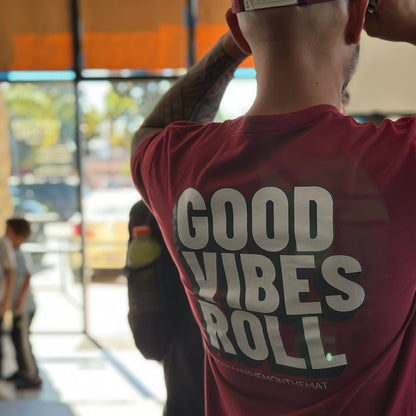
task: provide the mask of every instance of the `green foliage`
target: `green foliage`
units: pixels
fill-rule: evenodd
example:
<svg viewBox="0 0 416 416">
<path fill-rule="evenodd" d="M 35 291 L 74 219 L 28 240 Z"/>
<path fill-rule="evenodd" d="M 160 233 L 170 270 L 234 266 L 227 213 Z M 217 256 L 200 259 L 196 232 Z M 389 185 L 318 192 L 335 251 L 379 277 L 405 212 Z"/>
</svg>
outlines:
<svg viewBox="0 0 416 416">
<path fill-rule="evenodd" d="M 16 84 L 3 84 L 3 89 L 8 109 L 11 134 L 16 140 L 24 142 L 31 146 L 49 147 L 57 144 L 62 140 L 73 140 L 73 133 L 75 126 L 75 113 L 74 96 L 73 91 L 70 85 L 54 85 L 23 83 Z"/>
<path fill-rule="evenodd" d="M 73 83 L 54 83 L 0 83 L 7 103 L 11 139 L 14 144 L 14 164 L 19 171 L 44 172 L 44 165 L 69 165 L 70 161 L 75 166 L 75 157 L 76 109 Z M 96 152 L 98 157 L 110 159 L 122 157 L 126 159 L 126 173 L 129 168 L 128 156 L 132 136 L 144 119 L 171 84 L 168 80 L 160 81 L 145 81 L 96 82 L 92 81 L 80 83 L 80 126 L 81 139 L 85 144 L 83 148 L 87 156 Z"/>
<path fill-rule="evenodd" d="M 1 87 L 7 104 L 11 145 L 13 157 L 13 170 L 17 175 L 21 172 L 29 172 L 40 174 L 41 165 L 69 165 L 73 164 L 75 120 L 75 102 L 73 85 L 69 83 L 54 84 L 10 83 L 2 83 Z M 60 154 L 64 153 L 64 158 L 68 163 L 58 162 L 58 148 Z"/>
<path fill-rule="evenodd" d="M 82 91 L 84 93 L 81 128 L 84 140 L 88 142 L 94 139 L 101 139 L 107 141 L 109 145 L 112 149 L 119 148 L 129 151 L 132 137 L 145 117 L 149 114 L 157 102 L 166 90 L 171 84 L 167 81 L 140 81 L 136 82 L 128 81 L 119 81 L 121 82 L 108 83 L 106 92 L 100 105 L 93 105 L 89 104 L 88 90 L 87 86 L 83 86 Z"/>
</svg>

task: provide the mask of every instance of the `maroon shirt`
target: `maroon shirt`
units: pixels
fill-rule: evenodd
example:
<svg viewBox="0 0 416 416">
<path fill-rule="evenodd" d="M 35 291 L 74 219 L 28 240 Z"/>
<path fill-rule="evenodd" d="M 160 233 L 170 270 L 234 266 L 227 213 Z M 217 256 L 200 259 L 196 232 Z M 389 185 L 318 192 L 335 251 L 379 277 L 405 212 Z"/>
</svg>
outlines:
<svg viewBox="0 0 416 416">
<path fill-rule="evenodd" d="M 206 398 L 207 416 L 294 415 L 415 416 L 416 408 L 416 118 L 404 118 L 396 122 L 386 121 L 378 128 L 371 124 L 360 125 L 351 118 L 342 116 L 333 106 L 321 105 L 291 114 L 241 117 L 233 121 L 203 125 L 189 122 L 177 122 L 142 143 L 132 159 L 132 174 L 138 190 L 154 212 L 170 251 L 178 267 L 195 317 L 201 328 L 206 346 Z"/>
</svg>

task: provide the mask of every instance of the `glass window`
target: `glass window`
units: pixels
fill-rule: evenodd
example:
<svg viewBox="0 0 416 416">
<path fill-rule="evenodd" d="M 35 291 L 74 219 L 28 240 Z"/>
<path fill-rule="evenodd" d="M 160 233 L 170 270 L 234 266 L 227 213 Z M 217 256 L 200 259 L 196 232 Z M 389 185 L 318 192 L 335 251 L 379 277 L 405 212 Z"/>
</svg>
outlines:
<svg viewBox="0 0 416 416">
<path fill-rule="evenodd" d="M 9 183 L 15 215 L 26 218 L 32 224 L 32 234 L 28 242 L 22 248 L 31 254 L 33 261 L 33 276 L 31 280 L 37 303 L 37 312 L 34 323 L 34 330 L 57 331 L 67 331 L 82 330 L 82 287 L 79 274 L 80 260 L 80 244 L 74 238 L 73 227 L 69 221 L 78 209 L 79 177 L 75 137 L 75 97 L 73 83 L 1 83 L 1 90 L 7 106 L 12 167 Z M 56 319 L 51 328 L 51 316 Z M 48 319 L 42 319 L 47 314 Z"/>
<path fill-rule="evenodd" d="M 244 115 L 252 105 L 255 96 L 257 85 L 255 78 L 234 78 L 229 84 L 225 92 L 218 112 L 216 116 L 215 121 L 221 122 L 228 119 L 232 119 Z"/>
<path fill-rule="evenodd" d="M 130 207 L 141 198 L 132 182 L 130 170 L 130 150 L 132 137 L 144 119 L 152 110 L 157 101 L 172 86 L 169 80 L 138 80 L 136 81 L 84 81 L 79 84 L 81 117 L 80 127 L 83 145 L 83 216 L 85 235 L 85 246 L 84 255 L 86 271 L 92 283 L 88 286 L 88 295 L 90 310 L 88 325 L 89 333 L 105 345 L 110 340 L 130 333 L 126 319 L 128 303 L 126 297 L 126 283 L 122 273 L 125 264 L 128 236 L 128 223 Z M 110 302 L 114 304 L 117 300 L 121 300 L 115 307 L 109 308 L 105 306 Z M 108 283 L 116 283 L 109 292 Z"/>
</svg>

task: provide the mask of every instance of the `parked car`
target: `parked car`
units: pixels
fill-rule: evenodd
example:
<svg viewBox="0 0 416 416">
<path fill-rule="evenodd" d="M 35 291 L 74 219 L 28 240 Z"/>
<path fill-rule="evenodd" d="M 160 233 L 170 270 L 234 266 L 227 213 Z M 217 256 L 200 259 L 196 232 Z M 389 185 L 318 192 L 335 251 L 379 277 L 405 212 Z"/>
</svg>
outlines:
<svg viewBox="0 0 416 416">
<path fill-rule="evenodd" d="M 83 212 L 85 232 L 84 261 L 87 268 L 93 270 L 121 270 L 125 264 L 128 237 L 128 228 L 129 212 L 131 208 L 136 202 L 140 200 L 140 196 L 136 190 L 132 188 L 123 188 L 121 189 L 99 190 L 93 191 L 84 198 L 83 205 Z M 80 216 L 79 213 L 68 220 L 72 224 L 74 236 L 80 240 L 81 236 L 81 227 Z"/>
</svg>

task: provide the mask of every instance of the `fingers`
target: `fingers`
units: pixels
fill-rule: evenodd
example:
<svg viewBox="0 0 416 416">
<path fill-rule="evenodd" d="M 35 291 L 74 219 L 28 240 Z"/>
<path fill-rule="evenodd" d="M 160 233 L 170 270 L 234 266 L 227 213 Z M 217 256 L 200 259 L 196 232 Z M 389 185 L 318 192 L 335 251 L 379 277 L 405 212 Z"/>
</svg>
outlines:
<svg viewBox="0 0 416 416">
<path fill-rule="evenodd" d="M 241 32 L 238 22 L 237 16 L 229 9 L 226 13 L 226 21 L 230 30 L 230 32 L 236 43 L 243 53 L 247 55 L 251 55 L 251 50 L 246 40 Z"/>
<path fill-rule="evenodd" d="M 373 9 L 373 13 L 367 13 L 364 28 L 369 36 L 376 37 L 387 40 L 408 42 L 416 44 L 416 0 L 378 0 Z"/>
<path fill-rule="evenodd" d="M 377 37 L 385 39 L 388 35 L 389 29 L 386 22 L 388 19 L 387 13 L 385 13 L 383 0 L 376 1 L 378 2 L 373 2 L 370 8 L 371 12 L 367 11 L 365 21 L 364 28 L 368 35 L 373 37 Z"/>
<path fill-rule="evenodd" d="M 365 30 L 368 35 L 374 37 L 381 37 L 380 26 L 377 15 L 373 14 L 366 16 L 364 27 Z"/>
</svg>

